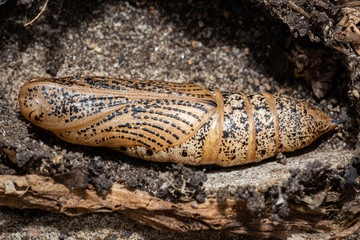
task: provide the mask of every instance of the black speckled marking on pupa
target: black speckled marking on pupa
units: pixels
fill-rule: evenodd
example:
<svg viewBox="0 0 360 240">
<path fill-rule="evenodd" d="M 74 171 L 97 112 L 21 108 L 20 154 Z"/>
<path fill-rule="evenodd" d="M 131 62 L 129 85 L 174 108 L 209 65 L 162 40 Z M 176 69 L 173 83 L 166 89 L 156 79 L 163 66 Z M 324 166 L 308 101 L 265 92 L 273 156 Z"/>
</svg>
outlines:
<svg viewBox="0 0 360 240">
<path fill-rule="evenodd" d="M 22 114 L 36 125 L 49 130 L 65 141 L 77 144 L 117 148 L 129 155 L 147 160 L 163 162 L 177 162 L 194 165 L 207 164 L 217 164 L 223 166 L 230 166 L 256 162 L 274 156 L 279 152 L 293 151 L 308 145 L 321 135 L 335 127 L 330 118 L 314 107 L 305 102 L 281 95 L 271 95 L 266 93 L 242 94 L 223 94 L 190 84 L 182 84 L 153 81 L 143 81 L 97 77 L 71 77 L 59 79 L 37 78 L 29 81 L 20 89 L 19 100 Z"/>
<path fill-rule="evenodd" d="M 139 81 L 123 79 L 116 79 L 101 77 L 72 77 L 68 78 L 56 79 L 41 78 L 30 81 L 21 89 L 20 97 L 21 107 L 29 112 L 27 118 L 36 124 L 52 131 L 64 140 L 74 143 L 95 146 L 143 146 L 153 151 L 157 151 L 178 145 L 187 140 L 212 116 L 216 110 L 217 105 L 211 92 L 205 88 L 194 85 L 148 81 Z M 30 106 L 28 102 L 34 103 L 34 97 L 38 106 Z"/>
</svg>

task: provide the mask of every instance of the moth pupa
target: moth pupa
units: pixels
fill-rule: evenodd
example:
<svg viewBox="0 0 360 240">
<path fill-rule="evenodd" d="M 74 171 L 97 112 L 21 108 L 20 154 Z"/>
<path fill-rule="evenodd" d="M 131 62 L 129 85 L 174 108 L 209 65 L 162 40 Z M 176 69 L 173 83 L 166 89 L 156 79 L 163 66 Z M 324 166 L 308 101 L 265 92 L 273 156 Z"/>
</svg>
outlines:
<svg viewBox="0 0 360 240">
<path fill-rule="evenodd" d="M 131 156 L 151 161 L 166 162 L 175 162 L 192 165 L 215 164 L 226 167 L 256 162 L 275 156 L 277 153 L 293 151 L 307 146 L 320 136 L 334 128 L 336 124 L 324 113 L 315 107 L 303 101 L 279 94 L 272 94 L 261 92 L 246 95 L 242 93 L 223 93 L 192 84 L 183 84 L 167 82 L 120 79 L 105 77 L 67 77 L 58 79 L 48 78 L 34 78 L 23 85 L 19 94 L 19 102 L 22 115 L 33 124 L 52 132 L 62 140 L 75 144 L 114 148 Z"/>
</svg>

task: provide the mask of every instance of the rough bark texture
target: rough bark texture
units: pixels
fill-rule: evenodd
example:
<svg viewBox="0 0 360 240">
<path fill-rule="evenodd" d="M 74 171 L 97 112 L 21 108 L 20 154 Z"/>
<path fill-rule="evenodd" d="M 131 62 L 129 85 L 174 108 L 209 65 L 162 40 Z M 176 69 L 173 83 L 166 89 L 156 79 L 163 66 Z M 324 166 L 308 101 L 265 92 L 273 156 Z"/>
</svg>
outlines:
<svg viewBox="0 0 360 240">
<path fill-rule="evenodd" d="M 221 202 L 216 198 L 207 198 L 204 203 L 188 202 L 170 202 L 162 200 L 142 191 L 130 189 L 120 184 L 114 184 L 107 196 L 102 196 L 92 189 L 80 190 L 71 190 L 62 184 L 55 183 L 53 179 L 36 175 L 17 176 L 3 175 L 0 179 L 0 205 L 16 208 L 38 208 L 49 211 L 74 215 L 97 212 L 112 212 L 117 211 L 132 219 L 164 230 L 173 230 L 186 232 L 212 229 L 225 230 L 245 234 L 254 234 L 264 236 L 277 236 L 282 238 L 290 232 L 294 232 L 307 230 L 325 232 L 330 236 L 337 237 L 353 233 L 360 225 L 357 220 L 351 229 L 342 227 L 355 219 L 351 217 L 343 222 L 322 218 L 327 215 L 326 210 L 317 207 L 318 201 L 324 200 L 309 199 L 308 206 L 301 204 L 290 204 L 289 209 L 289 217 L 282 220 L 276 218 L 266 210 L 260 213 L 252 214 L 247 207 L 245 201 L 238 201 L 234 199 L 227 199 Z M 349 210 L 355 217 L 360 211 L 360 200 L 354 200 L 347 203 Z M 331 197 L 331 192 L 323 193 L 320 198 Z"/>
</svg>

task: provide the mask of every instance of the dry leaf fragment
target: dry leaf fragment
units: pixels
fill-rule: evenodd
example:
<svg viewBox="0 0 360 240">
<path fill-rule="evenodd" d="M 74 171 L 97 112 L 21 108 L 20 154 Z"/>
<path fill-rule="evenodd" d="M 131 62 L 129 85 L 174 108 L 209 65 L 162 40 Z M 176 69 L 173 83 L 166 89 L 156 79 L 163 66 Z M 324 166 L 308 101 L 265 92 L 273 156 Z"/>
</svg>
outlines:
<svg viewBox="0 0 360 240">
<path fill-rule="evenodd" d="M 358 25 L 360 22 L 360 12 L 358 9 L 352 8 L 344 8 L 343 11 L 345 11 L 344 17 L 342 19 L 336 26 L 335 29 L 339 29 L 334 33 L 334 39 L 339 42 L 341 43 L 350 44 L 354 49 L 359 56 L 360 54 L 360 28 L 359 30 Z"/>
</svg>

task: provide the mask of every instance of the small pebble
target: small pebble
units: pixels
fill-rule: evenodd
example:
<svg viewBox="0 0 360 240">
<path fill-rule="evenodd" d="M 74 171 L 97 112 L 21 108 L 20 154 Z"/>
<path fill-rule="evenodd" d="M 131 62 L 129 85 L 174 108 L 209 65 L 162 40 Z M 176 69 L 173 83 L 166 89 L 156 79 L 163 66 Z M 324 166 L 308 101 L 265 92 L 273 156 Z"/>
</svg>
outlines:
<svg viewBox="0 0 360 240">
<path fill-rule="evenodd" d="M 157 61 L 157 56 L 153 51 L 150 55 L 149 61 L 152 63 L 156 63 Z"/>
<path fill-rule="evenodd" d="M 266 91 L 270 91 L 271 90 L 271 86 L 267 83 L 266 84 L 265 82 L 264 87 Z"/>
<path fill-rule="evenodd" d="M 360 96 L 359 92 L 355 89 L 353 89 L 352 92 L 353 96 L 358 99 L 360 98 Z"/>
<path fill-rule="evenodd" d="M 331 98 L 330 101 L 330 103 L 335 104 L 337 104 L 337 100 L 335 98 Z"/>
<path fill-rule="evenodd" d="M 248 48 L 244 48 L 244 54 L 247 55 L 250 53 L 250 49 Z"/>
<path fill-rule="evenodd" d="M 191 44 L 194 49 L 201 47 L 202 47 L 202 43 L 198 41 L 192 41 Z"/>
</svg>

